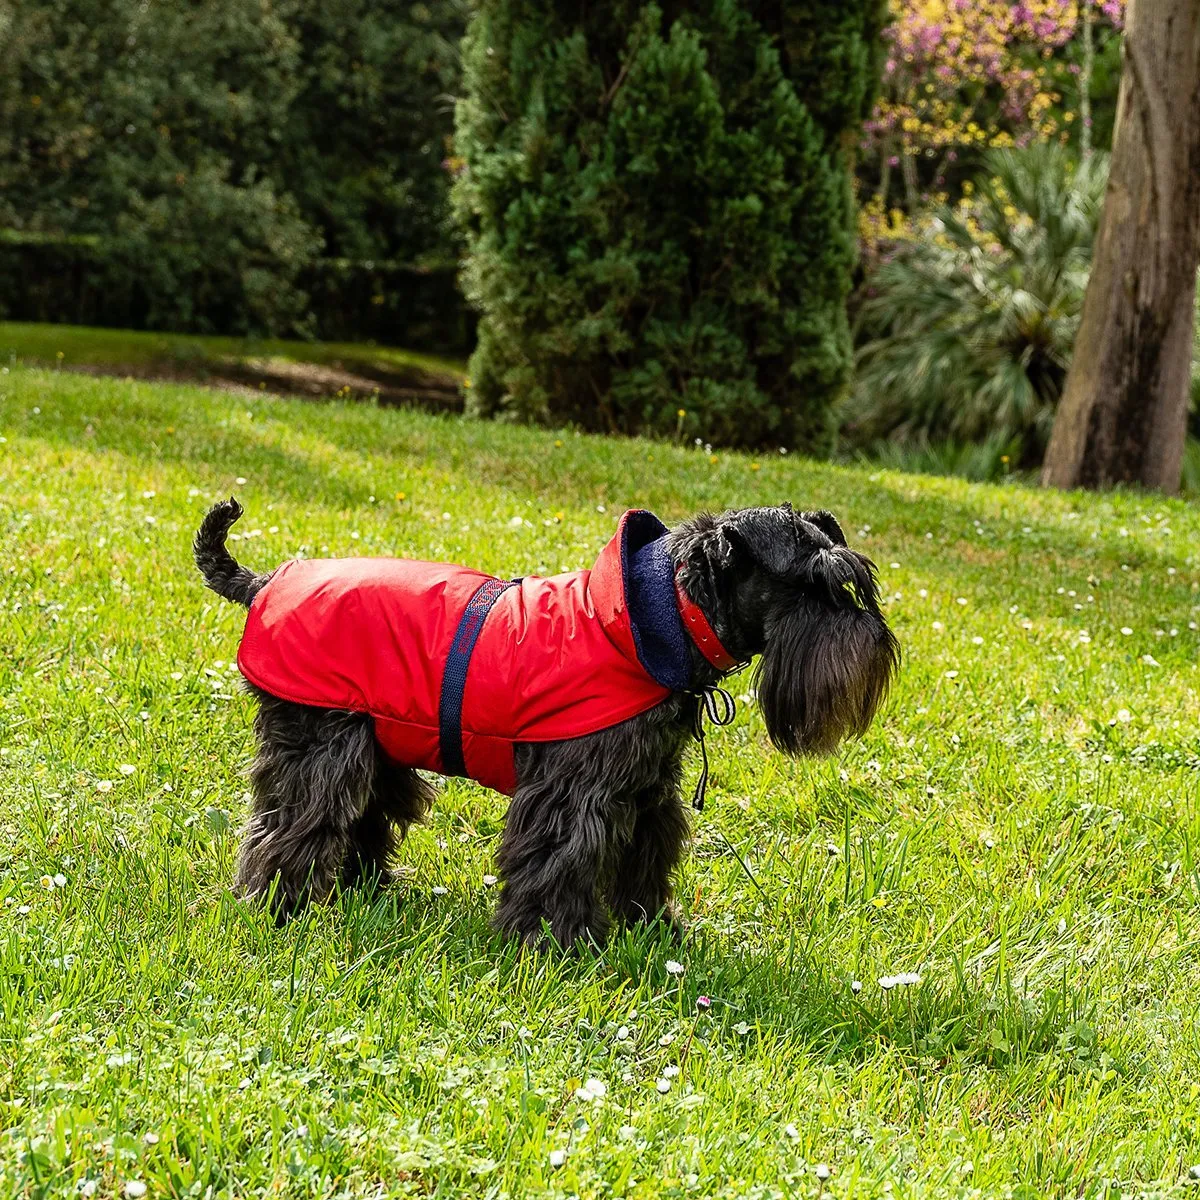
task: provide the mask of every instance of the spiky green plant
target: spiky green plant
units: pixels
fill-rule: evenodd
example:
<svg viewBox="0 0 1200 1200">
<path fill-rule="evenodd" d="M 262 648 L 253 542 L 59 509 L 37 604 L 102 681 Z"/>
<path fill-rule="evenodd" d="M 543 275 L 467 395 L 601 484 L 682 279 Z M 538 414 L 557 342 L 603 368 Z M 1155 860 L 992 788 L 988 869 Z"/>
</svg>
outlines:
<svg viewBox="0 0 1200 1200">
<path fill-rule="evenodd" d="M 989 152 L 969 205 L 936 208 L 919 239 L 900 247 L 869 276 L 860 313 L 856 384 L 842 411 L 843 431 L 852 442 L 865 445 L 883 438 L 902 444 L 944 441 L 1014 444 L 1022 461 L 1036 460 L 1045 446 L 1066 375 L 1088 276 L 1094 232 L 1106 184 L 1107 159 L 1100 155 L 1078 165 L 1061 146 L 1050 145 Z"/>
</svg>

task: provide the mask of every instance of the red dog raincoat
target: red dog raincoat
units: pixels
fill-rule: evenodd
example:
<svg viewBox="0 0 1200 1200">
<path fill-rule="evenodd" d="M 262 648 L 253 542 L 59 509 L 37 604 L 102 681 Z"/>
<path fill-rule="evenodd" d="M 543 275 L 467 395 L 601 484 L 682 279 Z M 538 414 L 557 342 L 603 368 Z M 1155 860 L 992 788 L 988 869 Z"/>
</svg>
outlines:
<svg viewBox="0 0 1200 1200">
<path fill-rule="evenodd" d="M 277 570 L 252 602 L 238 656 L 238 668 L 251 684 L 276 697 L 308 705 L 370 713 L 382 750 L 400 764 L 450 775 L 465 775 L 510 796 L 515 788 L 514 743 L 558 741 L 597 732 L 650 710 L 675 690 L 690 687 L 692 673 L 685 624 L 694 642 L 720 670 L 732 665 L 698 608 L 678 591 L 661 521 L 648 512 L 634 509 L 623 516 L 618 529 L 591 569 L 550 577 L 504 581 L 464 567 L 400 559 L 365 558 L 288 561 Z"/>
</svg>

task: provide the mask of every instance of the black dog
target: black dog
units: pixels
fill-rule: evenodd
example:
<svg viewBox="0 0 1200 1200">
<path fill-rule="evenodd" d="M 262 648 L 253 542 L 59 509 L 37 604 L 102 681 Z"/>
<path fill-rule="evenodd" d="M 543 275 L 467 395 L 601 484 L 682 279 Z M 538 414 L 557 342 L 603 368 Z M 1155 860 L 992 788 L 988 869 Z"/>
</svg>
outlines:
<svg viewBox="0 0 1200 1200">
<path fill-rule="evenodd" d="M 252 768 L 254 803 L 240 856 L 238 888 L 245 895 L 269 897 L 281 919 L 305 901 L 386 873 L 407 826 L 425 816 L 434 792 L 415 767 L 473 776 L 513 794 L 497 861 L 503 883 L 495 919 L 499 928 L 536 943 L 549 931 L 560 946 L 603 938 L 612 920 L 675 920 L 670 881 L 688 840 L 691 825 L 680 792 L 683 752 L 700 725 L 725 671 L 760 655 L 753 682 L 772 743 L 786 754 L 821 753 L 868 728 L 898 666 L 898 645 L 880 612 L 873 563 L 848 547 L 837 521 L 827 512 L 797 513 L 788 505 L 698 516 L 669 531 L 648 513 L 632 512 L 590 573 L 504 583 L 458 568 L 388 559 L 312 560 L 258 575 L 233 561 L 224 542 L 242 508 L 232 499 L 213 506 L 195 537 L 194 558 L 210 589 L 251 609 L 238 661 L 260 702 L 255 724 L 258 748 Z M 437 693 L 430 718 L 413 717 L 408 695 L 379 697 L 380 684 L 358 682 L 357 674 Z M 520 646 L 538 640 L 559 675 L 513 673 Z M 426 580 L 411 613 L 388 615 L 376 604 L 410 579 Z M 540 713 L 505 731 L 507 713 Z M 612 621 L 600 634 L 583 621 L 597 614 Z M 499 650 L 474 639 L 494 626 Z M 305 681 L 314 675 L 336 677 L 324 691 Z M 461 597 L 448 616 L 440 607 L 452 592 Z M 406 622 L 408 641 L 392 636 Z"/>
</svg>

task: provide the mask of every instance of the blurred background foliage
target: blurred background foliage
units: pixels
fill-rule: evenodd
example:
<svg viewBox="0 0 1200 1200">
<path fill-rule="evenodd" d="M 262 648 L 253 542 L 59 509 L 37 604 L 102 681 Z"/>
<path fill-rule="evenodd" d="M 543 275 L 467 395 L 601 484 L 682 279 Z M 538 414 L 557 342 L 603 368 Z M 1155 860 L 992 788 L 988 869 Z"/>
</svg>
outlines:
<svg viewBox="0 0 1200 1200">
<path fill-rule="evenodd" d="M 988 476 L 1037 466 L 1071 358 L 1116 110 L 1124 0 L 824 0 L 621 1 L 587 8 L 552 0 L 221 0 L 0 0 L 0 317 L 179 331 L 383 342 L 472 357 L 467 403 L 477 413 L 726 444 L 774 445 Z"/>
<path fill-rule="evenodd" d="M 466 0 L 239 0 L 194 4 L 123 0 L 24 0 L 0 8 L 0 311 L 16 317 L 203 332 L 394 337 L 397 329 L 466 346 L 467 332 L 452 284 L 457 254 L 447 215 L 447 169 Z M 424 298 L 410 296 L 423 280 L 430 281 Z"/>
</svg>

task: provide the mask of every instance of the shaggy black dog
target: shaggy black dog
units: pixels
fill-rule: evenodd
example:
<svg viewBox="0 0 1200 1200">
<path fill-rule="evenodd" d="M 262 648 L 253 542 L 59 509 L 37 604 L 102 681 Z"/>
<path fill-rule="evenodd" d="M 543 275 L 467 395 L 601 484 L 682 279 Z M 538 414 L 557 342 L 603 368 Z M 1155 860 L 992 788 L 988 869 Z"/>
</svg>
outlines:
<svg viewBox="0 0 1200 1200">
<path fill-rule="evenodd" d="M 829 752 L 844 738 L 865 732 L 888 689 L 899 659 L 898 645 L 880 612 L 873 563 L 848 547 L 837 521 L 827 512 L 796 512 L 786 505 L 697 516 L 668 531 L 642 512 L 661 533 L 651 548 L 675 578 L 676 594 L 729 654 L 715 657 L 685 626 L 672 600 L 670 616 L 688 677 L 645 711 L 601 730 L 559 741 L 516 742 L 510 753 L 516 777 L 497 862 L 503 884 L 494 921 L 499 928 L 535 944 L 549 932 L 561 947 L 604 937 L 612 921 L 678 920 L 671 904 L 671 878 L 689 839 L 690 823 L 680 789 L 683 753 L 701 723 L 729 663 L 758 659 L 753 684 L 772 744 L 788 755 Z M 236 884 L 243 895 L 269 897 L 281 920 L 308 900 L 386 872 L 409 825 L 425 816 L 434 791 L 417 770 L 385 751 L 371 713 L 303 704 L 251 687 L 259 701 L 255 725 L 258 747 L 252 770 L 254 807 L 244 834 Z M 248 608 L 275 573 L 257 574 L 236 563 L 226 549 L 227 531 L 243 510 L 233 499 L 213 506 L 195 537 L 194 558 L 210 589 Z M 503 709 L 505 696 L 490 696 L 489 705 Z"/>
</svg>

